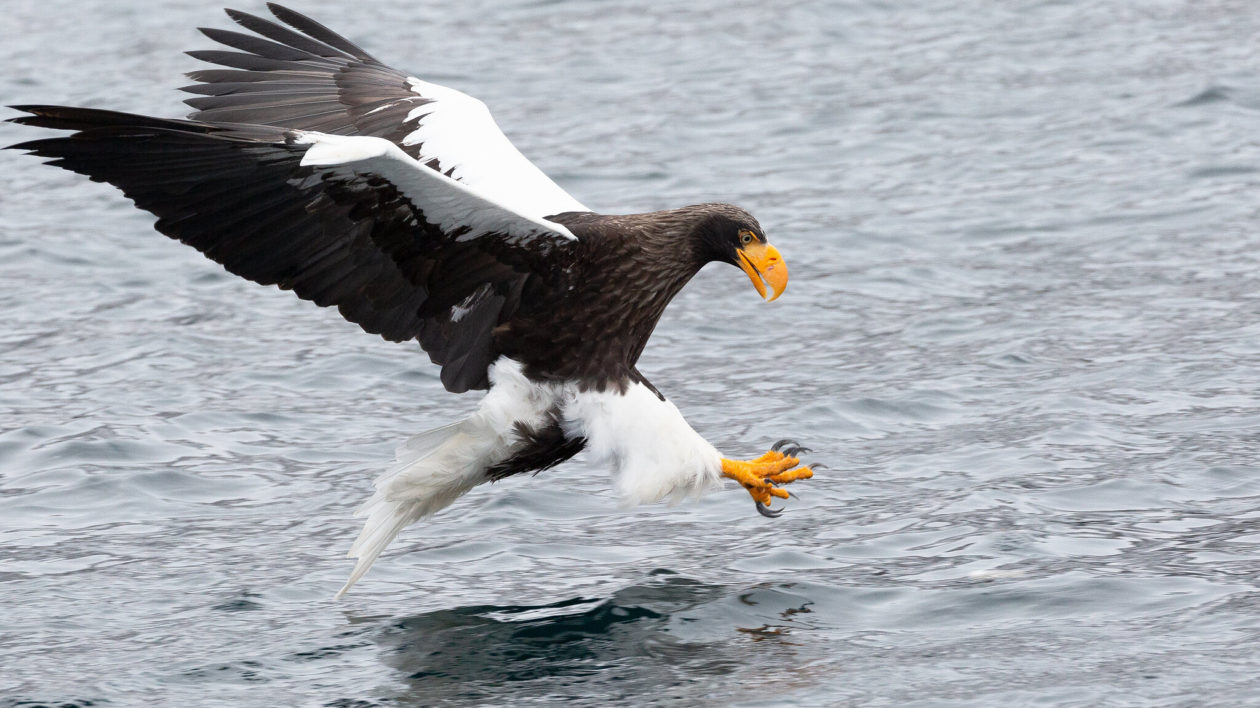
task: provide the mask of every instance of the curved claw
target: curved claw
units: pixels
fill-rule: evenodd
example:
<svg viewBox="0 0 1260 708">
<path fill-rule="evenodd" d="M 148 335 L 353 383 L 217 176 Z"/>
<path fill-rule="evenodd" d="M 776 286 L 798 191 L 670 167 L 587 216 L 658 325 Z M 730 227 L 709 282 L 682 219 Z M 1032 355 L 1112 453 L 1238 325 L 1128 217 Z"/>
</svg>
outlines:
<svg viewBox="0 0 1260 708">
<path fill-rule="evenodd" d="M 793 444 L 780 451 L 786 456 L 793 457 L 799 457 L 803 454 L 812 452 L 811 448 L 801 446 L 797 444 Z"/>
<path fill-rule="evenodd" d="M 782 447 L 791 446 L 799 447 L 799 443 L 791 439 L 782 439 L 773 444 L 770 449 L 776 452 L 780 452 Z"/>
<path fill-rule="evenodd" d="M 769 507 L 760 501 L 756 501 L 756 506 L 758 513 L 768 518 L 776 518 L 782 515 L 783 509 L 776 510 Z"/>
<path fill-rule="evenodd" d="M 810 463 L 809 466 L 812 470 L 825 469 L 831 469 L 830 467 L 822 463 Z"/>
</svg>

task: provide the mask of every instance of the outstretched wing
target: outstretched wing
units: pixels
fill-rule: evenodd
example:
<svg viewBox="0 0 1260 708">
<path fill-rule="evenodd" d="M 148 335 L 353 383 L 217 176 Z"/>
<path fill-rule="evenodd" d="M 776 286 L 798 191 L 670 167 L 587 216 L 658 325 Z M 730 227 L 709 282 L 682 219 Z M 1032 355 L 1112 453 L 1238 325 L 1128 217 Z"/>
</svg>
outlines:
<svg viewBox="0 0 1260 708">
<path fill-rule="evenodd" d="M 522 292 L 530 278 L 547 280 L 560 266 L 575 239 L 563 226 L 516 213 L 476 187 L 456 181 L 418 163 L 386 139 L 370 137 L 344 137 L 264 126 L 161 119 L 92 109 L 22 105 L 29 115 L 11 120 L 20 124 L 77 131 L 69 136 L 30 141 L 12 147 L 50 158 L 53 164 L 117 186 L 140 207 L 158 215 L 157 230 L 196 248 L 234 273 L 262 284 L 275 284 L 321 306 L 336 306 L 345 318 L 393 342 L 416 338 L 442 370 L 443 385 L 454 392 L 487 387 L 487 369 L 496 356 L 492 331 L 520 308 Z"/>
<path fill-rule="evenodd" d="M 271 125 L 341 135 L 373 136 L 389 140 L 414 159 L 447 176 L 480 189 L 511 210 L 535 217 L 587 209 L 564 191 L 519 152 L 502 133 L 483 102 L 457 91 L 410 77 L 379 62 L 356 45 L 309 18 L 272 2 L 267 6 L 283 24 L 235 10 L 226 11 L 234 21 L 256 34 L 201 28 L 207 37 L 238 51 L 191 51 L 190 56 L 229 68 L 191 72 L 189 76 L 200 83 L 183 89 L 201 96 L 185 101 L 196 109 L 190 119 Z"/>
</svg>

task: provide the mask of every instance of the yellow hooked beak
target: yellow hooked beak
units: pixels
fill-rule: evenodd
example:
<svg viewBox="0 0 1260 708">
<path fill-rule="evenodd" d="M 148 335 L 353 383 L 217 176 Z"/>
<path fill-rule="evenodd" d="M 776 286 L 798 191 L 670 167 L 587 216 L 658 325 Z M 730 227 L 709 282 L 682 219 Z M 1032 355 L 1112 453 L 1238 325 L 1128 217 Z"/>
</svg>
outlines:
<svg viewBox="0 0 1260 708">
<path fill-rule="evenodd" d="M 761 296 L 768 301 L 776 300 L 785 290 L 788 280 L 788 269 L 776 247 L 763 243 L 754 243 L 739 249 L 740 266 L 750 279 L 753 285 Z M 767 298 L 766 284 L 770 286 L 771 292 Z"/>
</svg>

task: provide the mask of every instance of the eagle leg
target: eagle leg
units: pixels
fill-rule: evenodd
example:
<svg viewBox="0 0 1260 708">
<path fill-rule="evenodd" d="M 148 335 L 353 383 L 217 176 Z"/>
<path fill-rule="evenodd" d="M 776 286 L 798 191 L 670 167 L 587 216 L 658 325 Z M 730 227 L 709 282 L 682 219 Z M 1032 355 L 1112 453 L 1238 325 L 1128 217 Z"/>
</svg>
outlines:
<svg viewBox="0 0 1260 708">
<path fill-rule="evenodd" d="M 775 485 L 785 484 L 798 480 L 813 477 L 813 471 L 810 466 L 798 466 L 801 460 L 785 451 L 798 453 L 805 449 L 790 441 L 782 441 L 773 448 L 759 457 L 748 461 L 722 459 L 722 474 L 735 480 L 745 487 L 756 503 L 758 513 L 771 518 L 777 517 L 782 511 L 770 509 L 769 505 L 774 497 L 786 499 L 790 496 L 787 491 Z"/>
</svg>

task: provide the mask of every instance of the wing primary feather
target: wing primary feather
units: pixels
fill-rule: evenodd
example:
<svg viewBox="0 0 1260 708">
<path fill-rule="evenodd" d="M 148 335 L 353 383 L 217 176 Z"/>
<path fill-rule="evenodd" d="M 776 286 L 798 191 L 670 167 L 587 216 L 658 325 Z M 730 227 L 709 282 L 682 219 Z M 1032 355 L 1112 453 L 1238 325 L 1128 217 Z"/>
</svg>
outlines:
<svg viewBox="0 0 1260 708">
<path fill-rule="evenodd" d="M 269 71 L 259 71 L 228 69 L 206 69 L 187 72 L 185 76 L 196 81 L 208 83 L 235 82 L 242 82 L 261 83 L 275 81 L 313 81 L 325 86 L 329 85 L 329 72 L 324 68 L 319 69 L 296 69 Z"/>
<path fill-rule="evenodd" d="M 364 61 L 377 61 L 373 57 L 352 42 L 317 22 L 295 11 L 273 2 L 268 2 L 267 6 L 278 19 L 292 27 L 315 39 Z"/>
<path fill-rule="evenodd" d="M 254 107 L 250 106 L 215 108 L 198 112 L 198 116 L 200 120 L 246 123 L 275 124 L 295 123 L 301 121 L 306 130 L 321 131 L 323 126 L 314 119 L 329 118 L 335 125 L 343 124 L 344 107 L 334 102 L 323 102 L 318 104 L 306 103 L 298 103 L 285 107 L 289 110 L 283 110 L 271 107 Z"/>
<path fill-rule="evenodd" d="M 324 96 L 335 97 L 335 92 L 329 90 L 325 82 L 267 81 L 265 82 L 235 82 L 201 83 L 181 87 L 181 91 L 207 96 L 218 96 L 241 95 L 243 101 L 246 96 L 279 94 L 292 95 Z"/>
<path fill-rule="evenodd" d="M 315 60 L 301 63 L 263 57 L 251 54 L 218 50 L 192 50 L 184 53 L 194 58 L 208 63 L 240 69 L 255 71 L 269 71 L 300 70 L 311 67 Z M 330 60 L 318 59 L 320 63 L 327 64 Z"/>
<path fill-rule="evenodd" d="M 281 5 L 269 3 L 276 22 L 231 9 L 228 17 L 260 36 L 225 30 L 205 30 L 206 36 L 238 52 L 221 49 L 188 52 L 192 57 L 228 68 L 190 72 L 191 79 L 210 85 L 186 90 L 201 97 L 184 100 L 192 109 L 191 119 L 251 123 L 344 136 L 360 136 L 385 139 L 398 146 L 410 159 L 421 161 L 446 178 L 474 187 L 498 205 L 538 221 L 546 214 L 587 210 L 516 149 L 502 132 L 483 102 L 455 90 L 411 77 L 376 60 L 352 42 L 315 21 Z M 564 233 L 564 229 L 542 223 L 542 227 Z"/>
<path fill-rule="evenodd" d="M 364 330 L 392 341 L 417 340 L 435 363 L 443 367 L 442 381 L 454 392 L 487 387 L 489 364 L 499 355 L 493 331 L 522 306 L 525 280 L 554 273 L 552 254 L 573 235 L 497 203 L 491 195 L 424 168 L 386 139 L 370 137 L 344 138 L 271 126 L 152 118 L 103 110 L 25 104 L 14 123 L 74 131 L 72 135 L 34 140 L 16 145 L 56 165 L 117 186 L 139 207 L 155 214 L 159 231 L 194 248 L 236 274 L 259 283 L 279 286 L 319 305 L 332 306 Z M 345 149 L 352 163 L 303 167 L 300 162 L 316 143 Z"/>
<path fill-rule="evenodd" d="M 207 37 L 223 45 L 262 57 L 284 61 L 300 61 L 317 59 L 325 62 L 327 59 L 317 54 L 260 38 L 256 36 L 223 29 L 201 27 L 197 30 Z"/>
<path fill-rule="evenodd" d="M 8 119 L 8 121 L 19 124 L 61 130 L 87 130 L 91 128 L 124 124 L 137 127 L 168 127 L 172 124 L 177 124 L 185 131 L 206 133 L 216 131 L 215 126 L 204 125 L 191 121 L 146 117 L 100 109 L 79 108 L 51 105 L 10 105 L 9 108 L 31 114 Z"/>
<path fill-rule="evenodd" d="M 338 105 L 335 96 L 326 93 L 306 92 L 296 92 L 284 90 L 275 91 L 252 91 L 240 94 L 217 95 L 198 98 L 185 99 L 185 103 L 204 112 L 214 108 L 229 107 L 250 108 L 283 107 L 297 105 L 316 107 L 323 105 Z"/>
<path fill-rule="evenodd" d="M 344 58 L 349 57 L 346 53 L 327 44 L 311 38 L 277 24 L 269 20 L 241 11 L 230 9 L 224 10 L 231 19 L 243 27 L 263 36 L 287 46 L 321 56 Z"/>
</svg>

